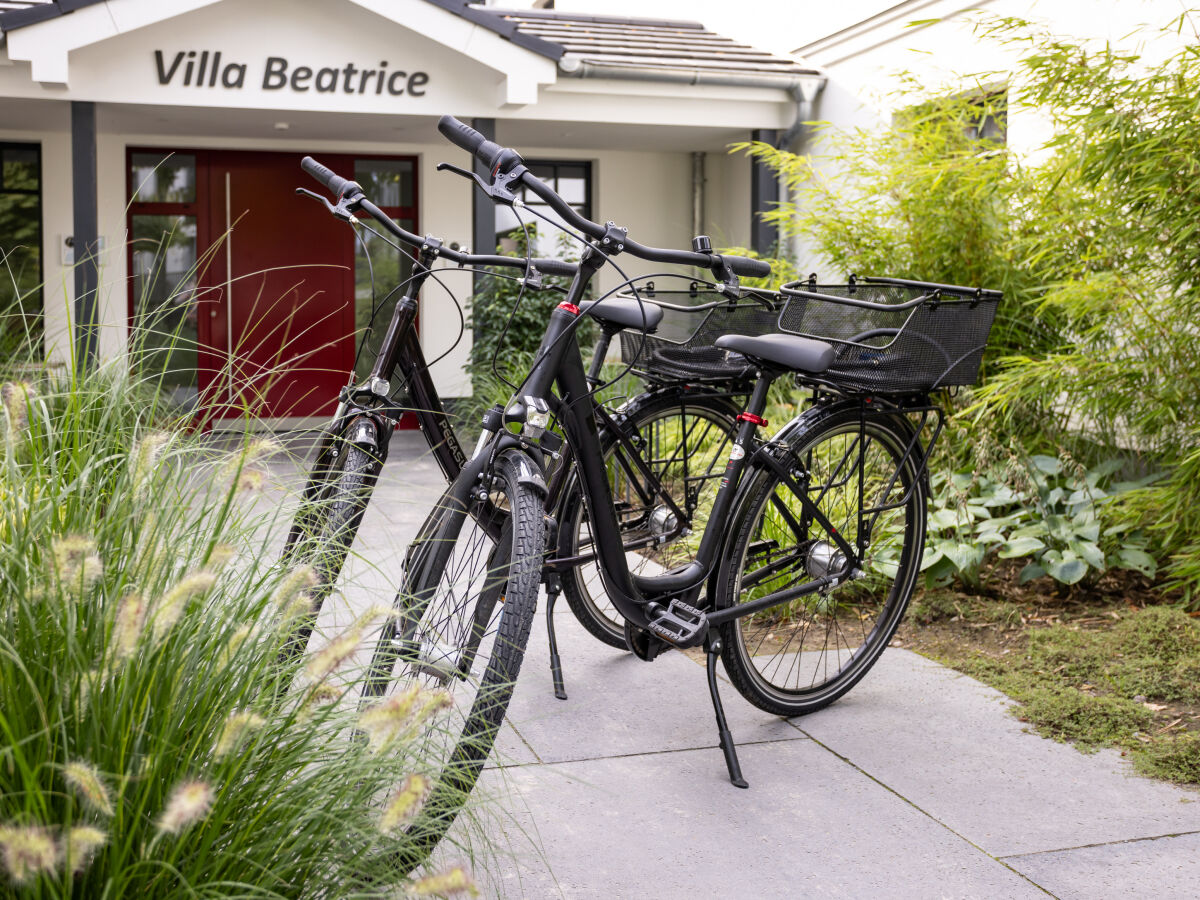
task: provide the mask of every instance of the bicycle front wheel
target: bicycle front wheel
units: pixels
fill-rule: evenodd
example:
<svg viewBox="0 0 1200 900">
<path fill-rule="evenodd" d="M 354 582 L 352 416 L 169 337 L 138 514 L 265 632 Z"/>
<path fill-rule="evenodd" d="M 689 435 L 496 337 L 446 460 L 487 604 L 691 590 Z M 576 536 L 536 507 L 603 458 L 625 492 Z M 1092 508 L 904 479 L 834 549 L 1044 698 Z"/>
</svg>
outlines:
<svg viewBox="0 0 1200 900">
<path fill-rule="evenodd" d="M 397 600 L 397 614 L 380 635 L 363 698 L 376 705 L 417 685 L 448 704 L 448 710 L 425 727 L 413 752 L 435 784 L 422 815 L 410 829 L 407 842 L 421 858 L 442 838 L 472 789 L 493 745 L 508 705 L 524 655 L 535 610 L 545 538 L 543 498 L 524 479 L 532 465 L 526 457 L 510 452 L 499 455 L 487 499 L 473 498 L 465 506 L 448 490 L 423 526 L 407 560 L 404 586 Z"/>
<path fill-rule="evenodd" d="M 924 539 L 926 491 L 920 472 L 920 450 L 906 421 L 899 418 L 861 418 L 857 407 L 843 407 L 806 413 L 809 422 L 790 441 L 790 483 L 765 466 L 749 474 L 719 572 L 716 601 L 719 608 L 747 603 L 774 592 L 810 582 L 844 567 L 845 559 L 830 533 L 810 511 L 814 506 L 851 547 L 859 548 L 862 575 L 826 591 L 805 594 L 786 604 L 735 619 L 721 627 L 722 659 L 732 682 L 748 700 L 766 711 L 785 716 L 807 714 L 830 704 L 851 689 L 878 659 L 898 626 L 909 601 L 919 569 Z M 797 490 L 812 504 L 806 508 Z"/>
<path fill-rule="evenodd" d="M 312 566 L 317 581 L 308 593 L 312 603 L 311 615 L 301 618 L 295 632 L 288 637 L 284 653 L 288 656 L 303 652 L 311 635 L 314 621 L 340 574 L 352 546 L 383 464 L 377 453 L 337 436 L 329 448 L 321 454 L 310 478 L 283 552 L 283 563 L 289 567 Z"/>
</svg>

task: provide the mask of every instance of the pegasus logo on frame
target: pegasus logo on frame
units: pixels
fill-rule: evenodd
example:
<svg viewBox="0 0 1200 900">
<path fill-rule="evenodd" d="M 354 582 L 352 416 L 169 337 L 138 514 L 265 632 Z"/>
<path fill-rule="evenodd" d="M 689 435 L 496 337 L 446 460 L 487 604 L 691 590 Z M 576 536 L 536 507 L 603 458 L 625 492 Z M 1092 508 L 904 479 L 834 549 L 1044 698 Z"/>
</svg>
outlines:
<svg viewBox="0 0 1200 900">
<path fill-rule="evenodd" d="M 261 84 L 262 90 L 279 90 L 287 88 L 295 92 L 359 94 L 424 96 L 430 77 L 425 71 L 408 72 L 397 69 L 389 70 L 387 61 L 381 61 L 377 68 L 360 68 L 349 62 L 341 68 L 327 67 L 316 69 L 306 66 L 291 68 L 287 58 L 271 56 L 265 60 Z M 222 62 L 222 51 L 178 51 L 169 64 L 162 50 L 154 50 L 159 85 L 175 84 L 187 87 L 240 89 L 245 86 L 249 65 L 241 62 Z"/>
</svg>

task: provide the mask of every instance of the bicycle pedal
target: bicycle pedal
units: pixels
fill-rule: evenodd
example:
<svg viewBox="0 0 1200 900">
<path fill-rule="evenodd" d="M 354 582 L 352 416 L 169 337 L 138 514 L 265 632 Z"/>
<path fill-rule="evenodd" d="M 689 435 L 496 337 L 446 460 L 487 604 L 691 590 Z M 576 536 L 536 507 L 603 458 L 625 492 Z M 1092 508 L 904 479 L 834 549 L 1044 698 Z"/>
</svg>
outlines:
<svg viewBox="0 0 1200 900">
<path fill-rule="evenodd" d="M 702 611 L 679 600 L 669 602 L 667 607 L 659 607 L 657 616 L 648 623 L 648 629 L 659 638 L 675 646 L 684 647 L 694 646 L 707 633 L 708 627 L 707 615 Z"/>
</svg>

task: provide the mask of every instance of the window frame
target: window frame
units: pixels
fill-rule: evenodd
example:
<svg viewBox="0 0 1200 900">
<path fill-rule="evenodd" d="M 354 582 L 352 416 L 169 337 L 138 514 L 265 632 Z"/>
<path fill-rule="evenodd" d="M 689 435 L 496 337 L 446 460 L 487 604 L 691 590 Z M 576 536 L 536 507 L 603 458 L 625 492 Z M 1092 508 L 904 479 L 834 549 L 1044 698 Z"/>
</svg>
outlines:
<svg viewBox="0 0 1200 900">
<path fill-rule="evenodd" d="M 35 235 L 38 267 L 37 276 L 38 314 L 41 320 L 41 327 L 38 333 L 38 352 L 44 350 L 45 328 L 45 275 L 46 265 L 43 186 L 44 182 L 43 151 L 41 142 L 0 140 L 0 195 L 35 196 L 37 200 L 36 230 Z M 35 151 L 37 158 L 37 189 L 6 189 L 3 181 L 2 152 L 9 149 L 30 150 Z"/>
</svg>

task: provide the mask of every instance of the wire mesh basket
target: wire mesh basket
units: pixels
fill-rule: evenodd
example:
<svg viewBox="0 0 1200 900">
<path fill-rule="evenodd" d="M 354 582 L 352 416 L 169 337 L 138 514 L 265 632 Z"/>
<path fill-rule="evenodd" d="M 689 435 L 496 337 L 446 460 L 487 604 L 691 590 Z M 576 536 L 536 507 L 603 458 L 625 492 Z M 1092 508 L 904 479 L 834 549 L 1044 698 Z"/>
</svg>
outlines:
<svg viewBox="0 0 1200 900">
<path fill-rule="evenodd" d="M 694 284 L 689 290 L 655 290 L 651 285 L 637 292 L 641 299 L 663 305 L 663 318 L 653 336 L 627 329 L 620 334 L 623 361 L 633 364 L 634 371 L 653 380 L 680 380 L 692 382 L 716 382 L 742 379 L 752 374 L 753 368 L 745 358 L 718 348 L 713 344 L 718 337 L 727 334 L 759 335 L 775 332 L 782 303 L 777 293 L 747 290 L 741 299 L 731 300 L 715 290 Z M 621 297 L 634 298 L 633 293 L 622 293 Z M 680 310 L 673 307 L 695 307 Z"/>
<path fill-rule="evenodd" d="M 811 281 L 786 284 L 780 293 L 785 302 L 778 321 L 778 330 L 823 340 L 835 346 L 835 360 L 821 378 L 844 390 L 877 393 L 923 393 L 944 387 L 975 384 L 1001 293 L 992 291 L 895 279 L 867 279 L 855 282 L 844 285 L 818 285 Z"/>
</svg>

